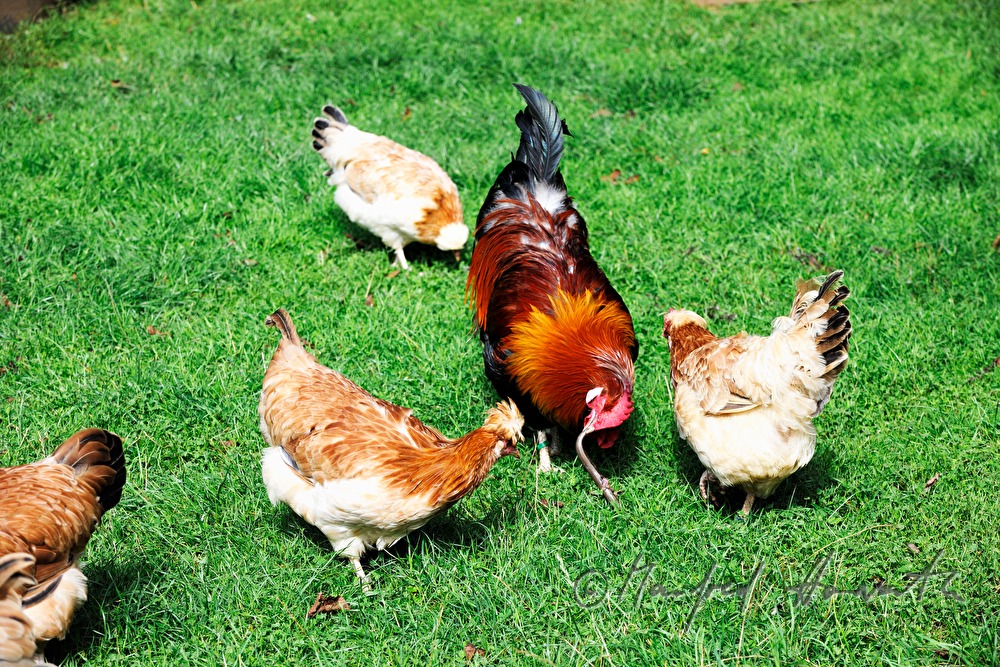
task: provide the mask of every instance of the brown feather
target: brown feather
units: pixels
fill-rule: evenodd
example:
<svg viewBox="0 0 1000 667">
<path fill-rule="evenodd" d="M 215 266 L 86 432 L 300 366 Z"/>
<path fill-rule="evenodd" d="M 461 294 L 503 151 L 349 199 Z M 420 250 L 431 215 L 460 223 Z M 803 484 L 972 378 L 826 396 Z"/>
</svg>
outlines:
<svg viewBox="0 0 1000 667">
<path fill-rule="evenodd" d="M 439 187 L 433 197 L 433 205 L 425 209 L 425 216 L 415 222 L 419 242 L 427 244 L 434 244 L 437 240 L 442 228 L 450 224 L 463 223 L 463 214 L 457 190 L 443 189 Z"/>
<path fill-rule="evenodd" d="M 34 628 L 34 636 L 40 640 L 63 636 L 76 608 L 86 597 L 85 577 L 75 567 L 102 515 L 118 503 L 126 477 L 125 459 L 120 438 L 110 432 L 98 429 L 85 429 L 71 436 L 49 457 L 31 464 L 0 469 L 0 554 L 25 551 L 35 560 L 29 574 L 38 582 L 23 594 Z"/>
<path fill-rule="evenodd" d="M 34 585 L 35 581 L 31 573 L 34 569 L 34 560 L 28 553 L 13 553 L 0 557 L 0 664 L 11 667 L 39 667 L 32 659 L 36 652 L 36 644 L 30 620 L 26 617 L 22 608 L 22 596 L 25 590 Z"/>
<path fill-rule="evenodd" d="M 374 480 L 381 492 L 369 502 L 390 506 L 407 505 L 392 526 L 367 526 L 369 534 L 384 529 L 388 534 L 406 533 L 478 487 L 500 455 L 514 452 L 513 443 L 520 438 L 523 419 L 514 407 L 502 404 L 489 411 L 483 426 L 460 438 L 450 439 L 413 416 L 411 411 L 375 397 L 339 373 L 321 364 L 299 343 L 288 314 L 280 310 L 267 320 L 276 324 L 283 334 L 266 372 L 259 407 L 262 432 L 269 445 L 281 448 L 293 463 L 299 475 L 311 485 L 324 485 L 350 480 Z M 349 498 L 343 502 L 367 502 Z M 378 514 L 381 508 L 372 508 L 371 514 Z"/>
</svg>

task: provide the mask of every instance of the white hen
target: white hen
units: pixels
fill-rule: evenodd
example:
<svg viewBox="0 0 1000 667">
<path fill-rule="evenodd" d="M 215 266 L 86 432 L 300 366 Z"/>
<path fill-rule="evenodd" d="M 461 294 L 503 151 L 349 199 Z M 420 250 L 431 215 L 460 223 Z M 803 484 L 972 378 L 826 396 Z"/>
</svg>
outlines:
<svg viewBox="0 0 1000 667">
<path fill-rule="evenodd" d="M 463 221 L 463 214 L 456 186 L 436 162 L 429 157 L 384 137 L 366 132 L 352 126 L 339 108 L 327 104 L 323 110 L 325 116 L 314 121 L 313 146 L 330 166 L 328 182 L 337 188 L 334 199 L 350 220 L 373 233 L 394 251 L 399 264 L 404 270 L 409 268 L 403 248 L 413 241 L 434 245 L 440 249 L 453 251 L 457 261 L 470 233 Z"/>
<path fill-rule="evenodd" d="M 829 400 L 835 379 L 848 361 L 848 341 L 852 331 L 848 309 L 840 303 L 850 294 L 847 286 L 834 287 L 844 272 L 835 270 L 821 283 L 800 281 L 789 317 L 775 318 L 770 337 L 753 336 L 743 333 L 720 340 L 707 330 L 705 320 L 689 310 L 671 310 L 665 317 L 664 336 L 669 339 L 676 425 L 682 438 L 686 439 L 706 469 L 700 481 L 701 496 L 707 500 L 709 482 L 717 482 L 724 487 L 738 486 L 748 494 L 742 511 L 748 515 L 755 499 L 770 496 L 781 481 L 809 462 L 815 451 L 816 432 L 812 422 Z"/>
</svg>

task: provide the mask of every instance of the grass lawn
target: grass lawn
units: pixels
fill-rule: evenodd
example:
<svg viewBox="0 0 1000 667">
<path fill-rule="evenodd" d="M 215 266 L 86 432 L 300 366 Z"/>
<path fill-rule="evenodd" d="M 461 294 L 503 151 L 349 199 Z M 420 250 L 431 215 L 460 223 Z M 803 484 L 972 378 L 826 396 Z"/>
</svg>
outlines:
<svg viewBox="0 0 1000 667">
<path fill-rule="evenodd" d="M 55 654 L 66 665 L 463 665 L 467 642 L 485 651 L 472 664 L 577 665 L 996 665 L 1000 641 L 1000 272 L 1000 5 L 991 1 L 770 3 L 705 10 L 685 2 L 417 3 L 265 1 L 110 0 L 81 3 L 0 43 L 0 465 L 34 461 L 82 426 L 108 427 L 125 439 L 130 476 L 122 500 L 91 541 L 85 567 L 91 597 Z M 488 188 L 517 145 L 515 81 L 537 86 L 554 100 L 570 126 L 563 172 L 590 229 L 593 252 L 630 306 L 640 341 L 635 414 L 615 449 L 594 459 L 623 495 L 620 510 L 608 508 L 576 459 L 561 459 L 566 474 L 537 477 L 531 458 L 502 460 L 475 494 L 370 564 L 376 593 L 368 598 L 320 533 L 268 500 L 260 477 L 257 399 L 263 372 L 278 339 L 262 322 L 279 305 L 287 308 L 321 360 L 452 436 L 474 429 L 496 397 L 486 379 L 463 293 L 470 248 L 459 266 L 447 253 L 413 249 L 412 272 L 390 276 L 388 251 L 339 212 L 308 137 L 314 115 L 330 100 L 361 128 L 387 135 L 436 158 L 458 185 L 470 227 Z M 698 461 L 674 429 L 661 315 L 671 306 L 698 310 L 717 333 L 764 332 L 790 305 L 796 279 L 832 269 L 845 269 L 854 326 L 850 362 L 821 418 L 816 458 L 743 522 L 732 508 L 708 509 L 697 495 Z M 346 596 L 353 610 L 308 621 L 304 614 L 319 591 Z M 912 573 L 927 572 L 921 586 L 897 596 L 824 595 L 839 590 L 903 589 Z"/>
</svg>

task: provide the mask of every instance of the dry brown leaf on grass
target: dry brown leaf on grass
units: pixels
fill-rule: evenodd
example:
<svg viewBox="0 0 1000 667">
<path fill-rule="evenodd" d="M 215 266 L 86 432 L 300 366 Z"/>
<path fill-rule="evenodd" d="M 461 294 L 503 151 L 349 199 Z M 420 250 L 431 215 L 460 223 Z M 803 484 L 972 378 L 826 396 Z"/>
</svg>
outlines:
<svg viewBox="0 0 1000 667">
<path fill-rule="evenodd" d="M 600 108 L 590 114 L 590 118 L 607 117 L 611 116 L 612 112 L 605 108 Z"/>
<path fill-rule="evenodd" d="M 9 298 L 4 294 L 0 293 L 0 305 L 6 308 L 12 308 L 13 305 Z"/>
<path fill-rule="evenodd" d="M 820 262 L 816 255 L 811 253 L 806 252 L 798 248 L 797 248 L 792 253 L 793 258 L 800 262 L 802 264 L 817 272 L 829 272 L 831 269 Z"/>
<path fill-rule="evenodd" d="M 365 297 L 365 305 L 369 307 L 373 307 L 373 298 L 372 296 L 369 292 Z"/>
<path fill-rule="evenodd" d="M 615 169 L 609 175 L 601 176 L 601 180 L 613 184 L 617 184 L 622 174 L 621 170 Z M 640 177 L 639 175 L 632 175 L 624 180 L 623 183 L 627 185 L 639 181 Z"/>
<path fill-rule="evenodd" d="M 168 332 L 161 331 L 152 325 L 147 325 L 146 330 L 147 334 L 153 336 L 169 336 Z"/>
<path fill-rule="evenodd" d="M 539 501 L 542 506 L 547 507 L 551 507 L 560 508 L 564 507 L 564 503 L 558 500 L 554 500 L 550 501 L 542 497 Z"/>
<path fill-rule="evenodd" d="M 331 614 L 343 611 L 348 611 L 352 608 L 343 596 L 329 596 L 322 592 L 319 592 L 314 603 L 307 613 L 307 618 L 313 618 L 319 614 Z"/>
<path fill-rule="evenodd" d="M 1000 251 L 1000 234 L 998 234 L 994 240 L 992 244 L 992 246 L 995 250 Z"/>
<path fill-rule="evenodd" d="M 402 115 L 402 119 L 404 122 L 410 119 L 412 115 L 412 110 L 408 107 L 406 107 Z"/>
<path fill-rule="evenodd" d="M 396 269 L 389 272 L 386 277 L 387 279 L 391 279 L 399 275 L 401 270 L 397 269 Z"/>
<path fill-rule="evenodd" d="M 472 642 L 465 644 L 464 650 L 465 654 L 465 660 L 470 661 L 476 656 L 485 656 L 486 654 L 485 650 L 476 646 Z"/>
<path fill-rule="evenodd" d="M 920 550 L 919 549 L 915 544 L 911 543 L 907 543 L 906 545 L 908 549 L 909 550 L 913 553 L 915 554 L 919 554 Z"/>
<path fill-rule="evenodd" d="M 924 488 L 925 492 L 931 490 L 936 484 L 940 478 L 940 473 L 935 473 L 925 484 Z"/>
</svg>

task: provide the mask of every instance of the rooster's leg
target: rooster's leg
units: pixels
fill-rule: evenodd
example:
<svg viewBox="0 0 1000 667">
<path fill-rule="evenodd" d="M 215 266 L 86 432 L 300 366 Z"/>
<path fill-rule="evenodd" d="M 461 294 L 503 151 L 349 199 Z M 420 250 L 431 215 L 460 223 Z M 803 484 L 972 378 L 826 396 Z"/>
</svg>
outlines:
<svg viewBox="0 0 1000 667">
<path fill-rule="evenodd" d="M 360 581 L 362 586 L 363 592 L 367 594 L 372 592 L 372 588 L 368 577 L 364 571 L 359 558 L 352 558 L 350 561 L 354 569 L 356 574 Z"/>
<path fill-rule="evenodd" d="M 556 429 L 540 430 L 536 431 L 536 443 L 539 454 L 538 472 L 542 473 L 555 472 L 564 472 L 561 468 L 552 465 L 550 454 L 556 452 Z M 547 445 L 547 443 L 551 437 L 552 445 Z"/>
<path fill-rule="evenodd" d="M 403 246 L 399 245 L 400 246 L 394 247 L 394 251 L 396 256 L 396 260 L 401 268 L 408 271 L 410 268 L 407 261 L 405 257 Z"/>
<path fill-rule="evenodd" d="M 549 442 L 548 447 L 551 455 L 555 456 L 560 454 L 562 449 L 562 438 L 560 430 L 558 428 L 554 427 L 549 430 Z"/>
<path fill-rule="evenodd" d="M 753 504 L 756 499 L 756 495 L 752 493 L 748 493 L 744 504 L 742 510 L 743 516 L 749 516 L 751 509 Z"/>
</svg>

